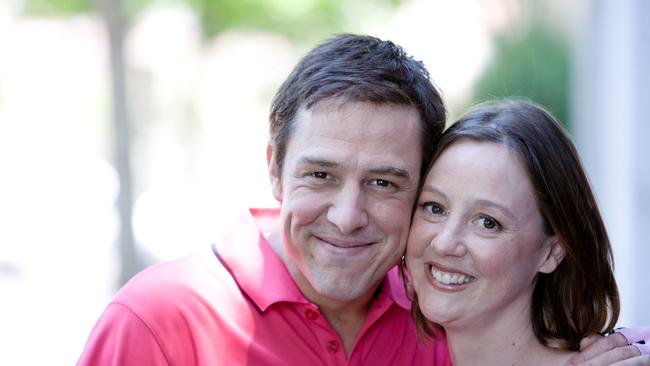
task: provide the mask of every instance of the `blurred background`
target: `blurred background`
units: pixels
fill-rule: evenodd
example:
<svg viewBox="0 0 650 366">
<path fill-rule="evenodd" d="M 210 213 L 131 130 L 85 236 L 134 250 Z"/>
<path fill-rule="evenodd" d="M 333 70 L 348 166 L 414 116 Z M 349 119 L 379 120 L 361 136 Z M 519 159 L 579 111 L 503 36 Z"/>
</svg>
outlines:
<svg viewBox="0 0 650 366">
<path fill-rule="evenodd" d="M 395 41 L 424 63 L 444 95 L 452 122 L 471 104 L 490 98 L 513 95 L 525 96 L 547 106 L 567 127 L 577 144 L 591 178 L 612 239 L 623 308 L 620 324 L 650 326 L 650 285 L 643 267 L 650 259 L 646 225 L 650 220 L 650 164 L 644 161 L 650 152 L 650 72 L 650 2 L 639 0 L 462 0 L 33 0 L 1 0 L 0 5 L 0 365 L 75 364 L 91 328 L 117 288 L 146 265 L 192 253 L 224 235 L 245 207 L 275 205 L 269 190 L 266 167 L 267 116 L 273 94 L 300 56 L 322 39 L 339 32 L 365 33 Z"/>
</svg>

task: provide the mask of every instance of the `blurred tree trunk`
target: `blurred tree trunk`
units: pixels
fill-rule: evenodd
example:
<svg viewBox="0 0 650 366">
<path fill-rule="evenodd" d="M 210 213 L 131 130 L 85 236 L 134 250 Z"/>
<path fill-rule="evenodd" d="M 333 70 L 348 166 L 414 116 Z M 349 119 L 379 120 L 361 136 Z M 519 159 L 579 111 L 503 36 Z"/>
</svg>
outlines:
<svg viewBox="0 0 650 366">
<path fill-rule="evenodd" d="M 123 52 L 126 29 L 125 18 L 131 17 L 155 3 L 165 3 L 159 0 L 129 0 L 125 9 L 125 0 L 21 0 L 26 14 L 51 15 L 66 15 L 99 11 L 104 21 L 109 37 L 109 54 L 112 77 L 113 137 L 114 146 L 113 163 L 118 175 L 120 187 L 119 195 L 116 204 L 120 217 L 119 252 L 120 272 L 118 285 L 122 285 L 147 264 L 152 262 L 151 256 L 136 246 L 132 227 L 133 181 L 131 166 L 131 129 L 127 101 L 126 70 Z M 309 2 L 296 2 L 292 5 L 303 10 L 287 12 L 283 1 L 270 2 L 266 0 L 180 0 L 194 8 L 201 21 L 204 37 L 211 38 L 228 28 L 247 25 L 257 29 L 271 30 L 303 41 L 311 38 L 310 44 L 320 39 L 326 34 L 331 34 L 346 27 L 343 0 L 316 0 Z M 384 3 L 394 7 L 402 0 L 372 0 L 371 2 Z M 311 13 L 315 16 L 303 16 Z"/>
<path fill-rule="evenodd" d="M 132 226 L 132 212 L 133 198 L 131 160 L 131 132 L 127 101 L 127 95 L 125 64 L 123 52 L 125 27 L 122 4 L 122 0 L 100 0 L 100 9 L 108 31 L 110 46 L 109 53 L 112 78 L 114 155 L 114 163 L 118 174 L 120 186 L 119 195 L 116 203 L 120 217 L 119 252 L 121 268 L 118 285 L 122 285 L 127 281 L 141 268 L 140 261 L 137 255 Z"/>
</svg>

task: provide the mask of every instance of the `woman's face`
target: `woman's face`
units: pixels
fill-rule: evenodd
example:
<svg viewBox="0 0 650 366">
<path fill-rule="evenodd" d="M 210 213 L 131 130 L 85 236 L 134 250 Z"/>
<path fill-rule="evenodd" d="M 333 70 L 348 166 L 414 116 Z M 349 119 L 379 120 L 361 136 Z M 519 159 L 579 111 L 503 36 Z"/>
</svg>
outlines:
<svg viewBox="0 0 650 366">
<path fill-rule="evenodd" d="M 434 164 L 427 177 L 417 205 L 407 247 L 407 267 L 419 299 L 420 309 L 426 317 L 449 330 L 455 327 L 481 327 L 500 320 L 529 319 L 530 303 L 537 272 L 553 272 L 561 258 L 559 241 L 543 232 L 543 223 L 529 179 L 516 154 L 506 146 L 501 144 L 461 140 L 449 146 Z"/>
</svg>

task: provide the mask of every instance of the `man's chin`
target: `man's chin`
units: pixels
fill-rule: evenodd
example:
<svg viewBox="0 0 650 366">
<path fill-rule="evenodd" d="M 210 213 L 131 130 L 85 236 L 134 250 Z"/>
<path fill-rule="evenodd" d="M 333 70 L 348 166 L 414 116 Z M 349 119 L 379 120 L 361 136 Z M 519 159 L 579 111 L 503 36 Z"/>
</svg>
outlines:
<svg viewBox="0 0 650 366">
<path fill-rule="evenodd" d="M 340 270 L 335 273 L 338 278 L 326 280 L 320 279 L 310 281 L 314 291 L 323 297 L 338 301 L 353 301 L 365 296 L 369 293 L 374 293 L 376 286 L 375 282 L 378 284 L 380 280 L 376 281 L 365 280 L 366 276 L 355 273 L 345 273 L 345 271 Z"/>
</svg>

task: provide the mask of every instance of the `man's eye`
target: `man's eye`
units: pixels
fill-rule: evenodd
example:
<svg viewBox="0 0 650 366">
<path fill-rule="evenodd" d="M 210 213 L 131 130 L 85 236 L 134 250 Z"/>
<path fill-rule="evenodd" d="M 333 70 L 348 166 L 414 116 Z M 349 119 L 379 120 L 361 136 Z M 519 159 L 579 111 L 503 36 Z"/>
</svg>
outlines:
<svg viewBox="0 0 650 366">
<path fill-rule="evenodd" d="M 372 184 L 382 187 L 389 187 L 393 184 L 390 181 L 382 179 L 374 179 L 373 181 L 372 179 Z"/>
<path fill-rule="evenodd" d="M 319 179 L 326 179 L 328 178 L 328 174 L 325 172 L 312 172 L 311 175 L 312 176 Z"/>
</svg>

